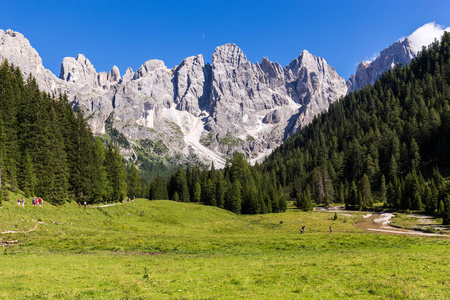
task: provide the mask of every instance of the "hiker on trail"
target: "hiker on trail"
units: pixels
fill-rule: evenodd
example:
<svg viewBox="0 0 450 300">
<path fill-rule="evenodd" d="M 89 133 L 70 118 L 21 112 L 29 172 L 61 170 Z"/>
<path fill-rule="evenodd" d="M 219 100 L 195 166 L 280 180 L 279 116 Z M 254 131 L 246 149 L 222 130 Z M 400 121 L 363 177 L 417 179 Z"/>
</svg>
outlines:
<svg viewBox="0 0 450 300">
<path fill-rule="evenodd" d="M 32 200 L 32 205 L 35 206 L 36 204 L 36 199 L 34 196 Z"/>
<path fill-rule="evenodd" d="M 332 226 L 329 227 L 330 233 L 333 232 Z"/>
<path fill-rule="evenodd" d="M 306 230 L 306 226 L 305 224 L 302 228 L 302 231 L 305 232 Z"/>
<path fill-rule="evenodd" d="M 22 205 L 21 204 L 21 201 L 19 197 L 17 202 L 18 206 Z"/>
<path fill-rule="evenodd" d="M 81 205 L 80 202 L 77 202 L 78 207 L 82 206 Z"/>
<path fill-rule="evenodd" d="M 22 198 L 22 206 L 23 208 L 25 203 L 25 199 L 23 196 Z"/>
<path fill-rule="evenodd" d="M 39 196 L 38 202 L 41 207 L 43 203 L 43 201 L 41 197 L 40 197 Z"/>
<path fill-rule="evenodd" d="M 84 201 L 84 209 L 86 210 L 87 203 L 88 202 Z"/>
</svg>

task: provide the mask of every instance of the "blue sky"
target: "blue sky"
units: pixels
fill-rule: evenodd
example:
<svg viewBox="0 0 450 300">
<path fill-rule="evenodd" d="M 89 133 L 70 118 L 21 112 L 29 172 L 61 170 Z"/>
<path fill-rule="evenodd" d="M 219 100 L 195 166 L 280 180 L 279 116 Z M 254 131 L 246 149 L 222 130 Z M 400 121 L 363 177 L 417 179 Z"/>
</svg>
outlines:
<svg viewBox="0 0 450 300">
<path fill-rule="evenodd" d="M 357 63 L 368 59 L 400 38 L 408 36 L 416 29 L 429 22 L 434 22 L 445 27 L 450 26 L 450 1 L 417 0 L 341 1 L 264 1 L 215 1 L 211 0 L 189 1 L 162 0 L 157 1 L 29 1 L 0 0 L 0 29 L 11 29 L 21 32 L 39 53 L 45 66 L 58 76 L 62 59 L 67 56 L 75 57 L 79 53 L 83 53 L 95 67 L 97 72 L 110 70 L 116 64 L 123 75 L 128 66 L 135 70 L 148 59 L 161 59 L 170 68 L 180 63 L 185 57 L 200 54 L 209 62 L 216 46 L 229 42 L 237 44 L 252 62 L 260 61 L 264 56 L 285 66 L 305 49 L 314 55 L 324 57 L 328 63 L 336 69 L 339 75 L 347 79 L 355 70 Z"/>
</svg>

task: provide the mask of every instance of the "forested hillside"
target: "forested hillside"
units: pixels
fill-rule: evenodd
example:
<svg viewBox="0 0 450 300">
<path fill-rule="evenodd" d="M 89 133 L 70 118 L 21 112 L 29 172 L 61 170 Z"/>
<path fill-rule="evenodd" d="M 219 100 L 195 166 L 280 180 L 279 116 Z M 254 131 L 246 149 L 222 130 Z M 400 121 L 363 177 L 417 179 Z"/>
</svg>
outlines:
<svg viewBox="0 0 450 300">
<path fill-rule="evenodd" d="M 109 145 L 106 149 L 100 139 L 94 139 L 90 130 L 81 113 L 74 113 L 66 97 L 61 95 L 56 99 L 40 91 L 33 76 L 24 81 L 19 69 L 4 61 L 0 67 L 0 187 L 0 201 L 8 195 L 8 191 L 17 192 L 22 191 L 26 197 L 36 196 L 54 204 L 61 204 L 70 199 L 92 203 L 106 200 L 111 201 L 122 201 L 127 194 L 131 196 L 140 194 L 141 182 L 135 167 L 130 165 L 128 175 L 117 147 Z"/>
<path fill-rule="evenodd" d="M 317 116 L 312 123 L 302 129 L 271 154 L 263 164 L 250 167 L 241 155 L 235 154 L 231 167 L 228 163 L 223 171 L 190 169 L 185 172 L 181 169 L 165 181 L 160 178 L 153 182 L 150 191 L 150 199 L 171 199 L 179 201 L 197 201 L 243 213 L 261 213 L 281 211 L 285 209 L 287 199 L 295 200 L 298 207 L 307 210 L 312 209 L 312 201 L 319 204 L 344 203 L 348 209 L 368 209 L 375 201 L 382 202 L 387 207 L 403 209 L 421 210 L 441 216 L 446 224 L 450 222 L 450 206 L 449 185 L 441 175 L 450 176 L 450 36 L 447 32 L 441 42 L 436 42 L 427 48 L 423 48 L 418 57 L 407 66 L 399 66 L 383 75 L 373 86 L 368 86 L 355 93 L 351 93 L 333 104 L 328 111 Z"/>
<path fill-rule="evenodd" d="M 423 210 L 431 214 L 435 213 L 443 217 L 445 224 L 450 222 L 450 205 L 449 186 L 441 175 L 450 176 L 450 36 L 447 32 L 440 42 L 435 42 L 427 48 L 423 48 L 418 57 L 405 67 L 399 66 L 383 75 L 373 86 L 368 86 L 355 93 L 351 93 L 331 106 L 327 112 L 322 114 L 276 150 L 258 169 L 262 174 L 275 172 L 277 182 L 291 192 L 291 197 L 295 197 L 300 205 L 310 198 L 317 203 L 344 202 L 348 208 L 364 209 L 371 206 L 374 201 L 383 201 L 386 206 L 404 209 Z"/>
</svg>

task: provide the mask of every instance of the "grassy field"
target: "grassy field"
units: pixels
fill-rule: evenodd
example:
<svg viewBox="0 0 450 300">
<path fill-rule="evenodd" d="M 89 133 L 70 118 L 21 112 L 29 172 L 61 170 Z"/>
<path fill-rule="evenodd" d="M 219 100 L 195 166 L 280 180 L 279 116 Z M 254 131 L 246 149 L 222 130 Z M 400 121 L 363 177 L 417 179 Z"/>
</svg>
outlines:
<svg viewBox="0 0 450 300">
<path fill-rule="evenodd" d="M 0 248 L 0 299 L 90 299 L 94 298 L 113 299 L 333 299 L 342 298 L 367 299 L 450 299 L 450 238 L 414 237 L 368 233 L 357 228 L 352 224 L 362 219 L 362 212 L 338 213 L 338 220 L 332 221 L 334 213 L 326 212 L 305 213 L 294 210 L 279 214 L 241 216 L 213 207 L 167 201 L 149 201 L 140 199 L 133 202 L 106 207 L 89 207 L 85 210 L 74 204 L 56 207 L 45 204 L 41 207 L 18 207 L 14 202 L 5 202 L 0 211 L 0 232 L 14 232 L 1 234 L 2 241 L 19 240 L 19 245 Z M 298 233 L 303 225 L 308 226 L 305 234 Z M 329 226 L 333 226 L 333 233 L 329 233 Z"/>
</svg>

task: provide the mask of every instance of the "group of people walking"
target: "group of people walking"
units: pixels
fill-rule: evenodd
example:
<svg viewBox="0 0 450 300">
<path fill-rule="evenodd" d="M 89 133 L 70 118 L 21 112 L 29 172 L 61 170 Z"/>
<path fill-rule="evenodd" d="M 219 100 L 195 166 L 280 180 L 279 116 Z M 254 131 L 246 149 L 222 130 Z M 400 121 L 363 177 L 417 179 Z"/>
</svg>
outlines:
<svg viewBox="0 0 450 300">
<path fill-rule="evenodd" d="M 41 206 L 43 205 L 43 201 L 41 197 L 40 196 L 37 200 L 34 196 L 33 198 L 32 201 L 32 206 Z M 23 196 L 22 199 L 18 198 L 17 202 L 18 206 L 20 206 L 24 207 L 25 203 L 25 199 Z"/>
<path fill-rule="evenodd" d="M 83 204 L 81 202 L 77 202 L 78 207 L 81 207 L 83 205 L 85 210 L 86 210 L 87 204 L 87 203 L 85 200 Z"/>
<path fill-rule="evenodd" d="M 302 226 L 302 229 L 300 230 L 300 234 L 303 234 L 306 230 L 306 225 Z M 330 233 L 333 232 L 333 229 L 331 225 L 329 228 Z"/>
</svg>

